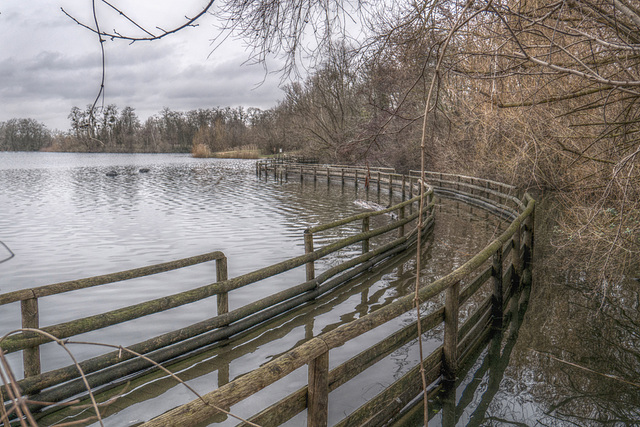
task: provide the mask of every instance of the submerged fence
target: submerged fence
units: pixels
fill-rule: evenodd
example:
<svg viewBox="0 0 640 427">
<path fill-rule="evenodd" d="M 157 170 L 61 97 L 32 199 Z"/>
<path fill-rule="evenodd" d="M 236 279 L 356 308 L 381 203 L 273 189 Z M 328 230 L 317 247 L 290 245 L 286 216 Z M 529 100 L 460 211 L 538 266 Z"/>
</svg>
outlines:
<svg viewBox="0 0 640 427">
<path fill-rule="evenodd" d="M 418 179 L 408 178 L 403 184 L 401 201 L 388 209 L 363 213 L 330 223 L 307 229 L 304 234 L 305 254 L 231 279 L 227 278 L 227 260 L 223 252 L 215 252 L 161 264 L 95 277 L 16 291 L 0 295 L 0 305 L 20 304 L 23 330 L 4 337 L 0 343 L 0 347 L 4 353 L 23 352 L 24 378 L 16 382 L 19 389 L 33 401 L 58 402 L 86 391 L 78 366 L 85 373 L 89 386 L 97 387 L 152 366 L 153 362 L 160 363 L 219 341 L 229 338 L 310 301 L 414 246 L 419 233 L 426 235 L 433 226 L 433 190 L 425 187 L 426 204 L 419 210 Z M 193 289 L 103 313 L 54 325 L 41 325 L 39 319 L 40 306 L 47 301 L 46 297 L 123 281 L 182 268 L 215 260 L 216 270 L 216 282 Z M 53 340 L 49 336 L 38 333 L 36 329 L 59 339 L 71 338 L 84 333 L 123 323 L 215 296 L 217 301 L 217 315 L 192 325 L 151 338 L 126 348 L 145 356 L 148 360 L 118 350 L 88 359 L 63 368 L 42 372 L 40 357 L 40 346 Z M 228 299 L 233 297 L 232 291 L 302 266 L 306 268 L 306 281 L 231 311 Z M 319 248 L 314 248 L 314 234 L 354 222 L 362 225 L 362 232 L 337 240 Z M 362 245 L 361 253 L 316 275 L 314 262 L 351 245 Z M 376 228 L 370 229 L 371 218 L 397 211 L 396 219 Z M 10 413 L 13 401 L 7 399 L 14 390 L 5 385 L 0 390 L 5 402 L 5 411 Z M 369 242 L 379 236 L 387 236 L 384 241 L 372 248 Z M 422 230 L 417 230 L 415 225 L 422 214 Z M 31 404 L 33 411 L 39 409 L 38 405 Z"/>
<path fill-rule="evenodd" d="M 487 340 L 492 329 L 501 329 L 504 310 L 512 293 L 531 282 L 535 201 L 527 194 L 516 198 L 514 186 L 470 177 L 435 173 L 400 175 L 389 169 L 314 165 L 260 160 L 256 165 L 256 175 L 266 178 L 323 181 L 388 194 L 392 206 L 307 229 L 304 233 L 305 254 L 231 279 L 227 278 L 227 260 L 223 253 L 215 252 L 168 263 L 102 276 L 28 289 L 0 295 L 0 305 L 21 304 L 23 328 L 39 328 L 59 338 L 71 337 L 214 296 L 218 303 L 216 316 L 128 347 L 156 362 L 163 362 L 263 324 L 273 317 L 296 308 L 414 247 L 419 233 L 426 235 L 433 227 L 434 193 L 462 200 L 509 219 L 510 225 L 500 236 L 458 269 L 420 289 L 418 298 L 424 303 L 445 295 L 445 304 L 423 316 L 420 325 L 424 333 L 440 326 L 444 329 L 443 344 L 424 359 L 427 378 L 434 391 L 439 382 L 455 378 L 459 365 Z M 308 365 L 308 380 L 306 386 L 253 416 L 249 421 L 264 426 L 281 424 L 306 409 L 308 426 L 320 426 L 328 424 L 328 394 L 417 337 L 418 325 L 414 321 L 329 371 L 330 351 L 371 330 L 414 309 L 413 295 L 403 297 L 365 316 L 311 339 L 251 372 L 239 377 L 198 399 L 174 409 L 144 424 L 150 426 L 207 424 L 218 412 L 217 408 L 229 408 L 299 368 Z M 47 296 L 121 281 L 211 261 L 216 263 L 216 282 L 198 288 L 104 313 L 56 325 L 40 326 L 37 312 Z M 0 348 L 7 353 L 22 351 L 25 371 L 18 384 L 23 394 L 41 402 L 57 402 L 83 392 L 85 387 L 75 365 L 41 373 L 39 346 L 51 340 L 41 335 L 26 331 L 3 338 Z M 378 425 L 392 418 L 422 391 L 417 365 L 382 392 L 340 421 L 337 425 Z M 79 362 L 92 388 L 149 367 L 152 363 L 124 352 L 116 351 Z M 302 266 L 306 269 L 306 281 L 237 309 L 229 311 L 229 302 L 234 290 Z M 353 222 L 357 223 L 361 232 L 316 248 L 318 233 Z M 354 244 L 362 248 L 356 255 L 316 275 L 316 261 Z M 472 297 L 482 299 L 464 322 L 460 322 L 459 307 Z M 371 228 L 371 218 L 393 212 L 396 218 L 377 228 Z M 426 199 L 421 212 L 419 208 L 421 184 Z M 7 408 L 13 403 L 7 399 L 7 386 L 1 390 Z M 416 229 L 418 215 L 422 215 L 423 229 Z M 385 240 L 370 243 L 381 235 Z"/>
<path fill-rule="evenodd" d="M 444 324 L 443 345 L 426 357 L 424 363 L 428 384 L 455 379 L 459 364 L 489 337 L 491 330 L 501 330 L 504 310 L 515 291 L 531 283 L 531 264 L 534 236 L 534 201 L 527 193 L 520 199 L 514 196 L 515 188 L 501 183 L 456 175 L 429 174 L 424 177 L 440 195 L 463 200 L 510 219 L 511 223 L 501 235 L 459 268 L 419 290 L 419 298 L 422 303 L 445 293 L 445 305 L 421 318 L 422 332 Z M 414 295 L 408 295 L 376 311 L 310 340 L 257 369 L 207 394 L 202 398 L 176 408 L 144 424 L 146 426 L 187 425 L 205 423 L 218 412 L 214 406 L 228 408 L 303 366 L 308 365 L 308 382 L 306 386 L 250 418 L 250 422 L 263 426 L 280 425 L 306 409 L 308 426 L 325 426 L 328 421 L 328 394 L 403 345 L 416 338 L 418 329 L 416 321 L 329 371 L 330 351 L 414 308 Z M 386 185 L 390 195 L 399 179 L 392 171 L 372 171 L 339 166 L 303 165 L 272 162 L 258 162 L 256 175 L 284 180 L 291 176 L 318 181 L 319 177 L 326 177 L 328 183 L 339 179 L 342 185 L 349 182 L 367 187 Z M 353 425 L 379 425 L 389 420 L 420 394 L 421 382 L 418 365 L 385 390 L 336 424 L 340 426 Z M 459 323 L 459 307 L 487 283 L 491 290 L 464 323 Z M 409 178 L 402 176 L 402 189 L 407 181 L 420 180 L 414 172 Z"/>
</svg>

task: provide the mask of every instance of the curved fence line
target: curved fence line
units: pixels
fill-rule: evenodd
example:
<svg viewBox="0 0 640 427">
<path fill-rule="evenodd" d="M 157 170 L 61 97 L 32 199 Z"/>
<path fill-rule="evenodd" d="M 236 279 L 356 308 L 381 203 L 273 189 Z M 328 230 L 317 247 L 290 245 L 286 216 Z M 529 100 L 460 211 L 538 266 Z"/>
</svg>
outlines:
<svg viewBox="0 0 640 427">
<path fill-rule="evenodd" d="M 499 215 L 507 215 L 513 218 L 508 228 L 496 239 L 455 271 L 419 289 L 419 300 L 423 303 L 445 292 L 445 306 L 423 318 L 423 332 L 444 323 L 444 342 L 423 361 L 429 383 L 455 379 L 459 364 L 487 339 L 492 329 L 502 330 L 504 309 L 515 291 L 531 283 L 531 263 L 534 239 L 534 215 L 535 201 L 526 193 L 521 200 L 513 196 L 514 187 L 485 180 L 486 187 L 478 185 L 475 178 L 459 176 L 455 181 L 440 179 L 433 187 L 445 195 L 471 200 Z M 326 426 L 328 417 L 328 393 L 416 336 L 417 324 L 395 333 L 329 372 L 329 351 L 389 321 L 414 309 L 414 295 L 408 295 L 376 311 L 310 340 L 251 372 L 207 394 L 202 398 L 176 408 L 142 425 L 149 426 L 206 424 L 217 412 L 213 405 L 228 408 L 303 366 L 308 365 L 308 385 L 255 415 L 248 421 L 269 425 L 280 425 L 307 408 L 307 426 Z M 341 421 L 338 425 L 378 425 L 394 416 L 420 393 L 420 379 L 416 368 Z M 394 186 L 393 173 L 371 175 L 369 170 L 363 181 L 358 174 L 340 166 L 299 165 L 266 161 L 257 163 L 257 176 L 272 176 L 282 180 L 299 173 L 300 179 L 311 178 L 316 182 L 324 174 L 328 182 L 340 178 L 342 185 L 351 180 L 356 187 L 362 183 L 368 188 L 374 180 L 379 190 L 381 183 L 387 183 L 390 195 Z M 463 325 L 459 325 L 459 305 L 486 283 L 490 283 L 491 293 L 476 309 Z M 462 281 L 470 283 L 463 288 Z"/>
<path fill-rule="evenodd" d="M 227 257 L 221 252 L 214 252 L 171 262 L 105 275 L 22 290 L 0 295 L 0 304 L 21 303 L 23 327 L 43 330 L 61 339 L 115 325 L 213 296 L 217 298 L 217 315 L 190 326 L 155 337 L 127 347 L 159 363 L 234 336 L 327 293 L 377 265 L 381 265 L 415 245 L 419 233 L 427 234 L 433 226 L 433 190 L 425 188 L 429 203 L 419 212 L 419 196 L 412 197 L 382 211 L 367 212 L 305 230 L 304 237 L 306 254 L 230 279 L 227 276 Z M 216 261 L 216 282 L 190 290 L 103 313 L 59 324 L 42 327 L 39 323 L 39 303 L 47 296 L 109 284 L 186 267 L 209 261 Z M 51 340 L 41 335 L 25 332 L 4 337 L 0 343 L 0 348 L 6 352 L 23 351 L 24 378 L 17 383 L 23 393 L 35 401 L 57 402 L 84 391 L 85 386 L 75 365 L 41 373 L 39 346 Z M 150 362 L 119 350 L 81 361 L 79 365 L 87 376 L 88 384 L 95 387 L 152 366 Z M 229 312 L 229 298 L 232 291 L 301 266 L 307 267 L 307 281 Z M 367 225 L 357 234 L 331 242 L 319 248 L 313 249 L 313 234 L 353 222 L 361 222 Z M 341 249 L 356 244 L 361 244 L 363 249 L 361 254 L 330 268 L 315 277 L 314 262 Z M 370 218 L 388 213 L 397 209 L 396 219 L 385 225 L 372 229 L 368 226 Z M 370 239 L 396 232 L 389 241 L 370 249 Z M 419 231 L 414 227 L 405 234 L 405 226 L 415 223 L 421 213 L 423 217 L 423 229 Z M 413 213 L 405 215 L 407 206 Z"/>
</svg>

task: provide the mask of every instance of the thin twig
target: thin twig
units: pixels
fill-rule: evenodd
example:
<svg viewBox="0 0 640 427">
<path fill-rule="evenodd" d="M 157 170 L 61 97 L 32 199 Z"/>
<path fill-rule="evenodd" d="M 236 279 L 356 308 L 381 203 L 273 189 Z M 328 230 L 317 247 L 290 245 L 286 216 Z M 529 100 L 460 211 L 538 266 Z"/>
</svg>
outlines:
<svg viewBox="0 0 640 427">
<path fill-rule="evenodd" d="M 39 329 L 27 328 L 22 328 L 10 332 L 6 334 L 0 339 L 0 343 L 5 340 L 8 336 L 23 332 L 31 332 L 42 335 L 55 342 L 62 347 L 71 359 L 79 373 L 86 388 L 94 408 L 98 420 L 101 426 L 104 426 L 97 403 L 93 394 L 93 392 L 83 371 L 72 352 L 66 347 L 65 342 L 50 334 Z"/>
<path fill-rule="evenodd" d="M 602 373 L 591 369 L 581 365 L 558 358 L 551 354 L 533 349 L 530 350 L 534 352 L 548 357 L 551 359 L 570 366 L 604 377 L 627 384 L 640 389 L 640 384 L 632 382 L 618 376 Z"/>
<path fill-rule="evenodd" d="M 255 427 L 260 427 L 260 426 L 242 418 L 212 403 L 205 400 L 201 395 L 185 382 L 165 367 L 146 356 L 128 348 L 118 345 L 99 343 L 89 342 L 67 341 L 66 344 L 72 344 L 93 345 L 117 349 L 122 352 L 122 351 L 127 352 L 153 364 L 156 367 L 162 370 L 188 389 L 194 394 L 206 405 L 214 407 L 217 410 L 225 414 L 241 421 Z"/>
</svg>

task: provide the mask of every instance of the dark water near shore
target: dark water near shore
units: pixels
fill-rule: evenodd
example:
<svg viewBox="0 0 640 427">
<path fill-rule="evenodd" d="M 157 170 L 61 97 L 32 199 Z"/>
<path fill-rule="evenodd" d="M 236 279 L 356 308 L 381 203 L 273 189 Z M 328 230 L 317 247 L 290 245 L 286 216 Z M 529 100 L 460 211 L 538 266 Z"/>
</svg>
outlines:
<svg viewBox="0 0 640 427">
<path fill-rule="evenodd" d="M 265 181 L 255 178 L 254 161 L 197 159 L 182 155 L 136 155 L 33 153 L 0 153 L 0 238 L 16 255 L 0 265 L 0 293 L 134 268 L 221 249 L 228 257 L 230 278 L 304 253 L 303 229 L 364 210 L 353 200 L 367 198 L 366 193 L 347 187 Z M 565 260 L 557 260 L 546 244 L 542 226 L 538 235 L 536 275 L 528 310 L 520 329 L 506 336 L 501 345 L 506 357 L 496 368 L 481 369 L 483 361 L 494 357 L 490 345 L 464 378 L 456 394 L 469 403 L 456 414 L 458 425 L 633 425 L 640 416 L 640 324 L 637 286 L 632 280 L 600 299 L 581 290 L 587 280 Z M 364 282 L 326 297 L 316 304 L 287 317 L 271 329 L 247 337 L 233 346 L 215 349 L 171 367 L 201 394 L 258 366 L 308 338 L 363 315 L 411 291 L 415 281 L 415 260 L 410 256 Z M 180 271 L 127 282 L 126 287 L 109 286 L 99 290 L 80 291 L 41 300 L 41 324 L 45 326 L 196 287 L 216 280 L 213 262 Z M 436 230 L 425 252 L 428 261 L 422 272 L 426 281 L 440 277 L 464 262 L 500 232 L 501 222 L 478 210 L 443 199 L 438 206 Z M 172 407 L 195 399 L 191 393 L 163 374 L 132 381 L 122 398 L 109 408 L 105 425 L 127 425 L 149 419 Z M 401 349 L 329 396 L 332 421 L 352 411 L 416 363 L 418 353 L 414 345 Z M 127 345 L 211 316 L 212 303 L 207 300 L 138 321 L 83 336 L 85 340 Z M 246 416 L 300 387 L 307 380 L 304 368 L 231 410 Z M 230 294 L 231 309 L 304 280 L 303 268 Z M 361 348 L 413 320 L 409 314 L 330 354 L 333 367 L 357 353 Z M 19 306 L 0 306 L 0 334 L 19 327 Z M 52 346 L 44 346 L 44 369 L 67 365 L 66 356 Z M 348 227 L 317 239 L 319 245 L 353 229 Z M 103 353 L 103 348 L 76 348 L 83 357 Z M 425 351 L 439 344 L 439 330 L 427 338 Z M 384 205 L 390 202 L 372 192 L 368 198 Z M 337 261 L 333 257 L 319 263 L 319 271 Z M 305 425 L 303 413 L 289 425 Z M 442 425 L 442 415 L 437 415 L 430 425 Z M 14 371 L 21 372 L 21 363 L 13 357 Z M 0 245 L 0 261 L 9 255 Z M 105 174 L 113 170 L 119 174 L 112 178 Z M 473 383 L 472 396 L 464 395 Z M 358 250 L 347 248 L 342 255 Z M 235 425 L 230 418 L 224 424 Z"/>
</svg>

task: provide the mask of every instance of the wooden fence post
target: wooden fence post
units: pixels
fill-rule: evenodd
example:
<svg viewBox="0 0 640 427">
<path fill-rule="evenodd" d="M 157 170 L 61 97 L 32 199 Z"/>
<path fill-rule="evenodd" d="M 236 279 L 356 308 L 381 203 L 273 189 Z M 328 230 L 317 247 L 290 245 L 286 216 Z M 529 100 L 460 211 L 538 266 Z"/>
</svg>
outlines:
<svg viewBox="0 0 640 427">
<path fill-rule="evenodd" d="M 389 175 L 389 181 L 388 186 L 389 184 L 388 193 L 389 201 L 390 205 L 392 205 L 393 189 L 393 176 L 390 172 Z"/>
<path fill-rule="evenodd" d="M 493 292 L 493 304 L 492 308 L 493 326 L 496 329 L 502 329 L 503 311 L 503 302 L 504 298 L 503 291 L 503 270 L 502 266 L 503 256 L 503 249 L 501 246 L 493 256 L 492 272 Z"/>
<path fill-rule="evenodd" d="M 313 238 L 313 234 L 307 229 L 304 233 L 305 253 L 308 254 L 314 252 Z M 315 279 L 315 272 L 314 261 L 311 261 L 306 264 L 306 280 L 309 281 Z"/>
<path fill-rule="evenodd" d="M 369 231 L 370 231 L 370 219 L 369 217 L 365 217 L 364 219 L 363 217 L 362 228 L 362 232 L 365 233 Z M 365 239 L 363 240 L 362 241 L 362 252 L 363 254 L 368 252 L 369 250 L 369 239 Z"/>
<path fill-rule="evenodd" d="M 218 377 L 217 388 L 219 388 L 229 383 L 230 379 L 230 366 L 228 362 L 222 363 L 222 365 L 218 367 L 217 376 Z M 227 420 L 228 417 L 226 413 L 219 412 L 212 418 L 212 422 L 217 423 L 221 423 Z M 221 408 L 227 411 L 230 411 L 230 407 Z"/>
<path fill-rule="evenodd" d="M 307 418 L 307 427 L 326 427 L 328 423 L 328 399 L 329 389 L 328 385 L 329 363 L 329 353 L 328 350 L 310 362 L 308 366 L 308 386 L 307 405 L 308 409 Z"/>
<path fill-rule="evenodd" d="M 512 285 L 512 294 L 519 290 L 520 283 L 520 279 L 522 274 L 522 257 L 521 246 L 521 227 L 518 227 L 517 231 L 514 234 L 512 240 L 513 247 L 512 248 L 512 262 L 513 266 Z"/>
<path fill-rule="evenodd" d="M 39 329 L 39 316 L 38 301 L 35 297 L 21 301 L 22 328 L 26 328 Z M 23 349 L 24 378 L 32 376 L 39 375 L 41 372 L 41 366 L 39 346 Z M 35 337 L 39 335 L 35 333 L 31 332 L 25 332 L 25 338 Z"/>
<path fill-rule="evenodd" d="M 530 266 L 532 261 L 534 248 L 535 244 L 535 207 L 528 218 L 528 227 L 529 231 L 528 238 L 529 250 L 527 262 L 527 265 Z"/>
<path fill-rule="evenodd" d="M 458 281 L 446 289 L 445 302 L 444 331 L 443 354 L 443 376 L 446 381 L 455 381 L 457 369 L 458 324 L 459 296 L 460 282 Z"/>
<path fill-rule="evenodd" d="M 409 177 L 409 191 L 408 198 L 411 199 L 414 197 L 413 191 L 413 185 L 414 185 L 412 177 Z M 413 214 L 413 207 L 414 203 L 411 203 L 409 206 L 409 214 Z"/>
<path fill-rule="evenodd" d="M 524 260 L 524 268 L 528 268 L 530 264 L 531 258 L 531 244 L 532 240 L 531 225 L 531 217 L 527 217 L 524 222 L 524 228 L 523 232 L 524 240 L 524 249 L 523 247 L 524 252 L 523 256 Z"/>
<path fill-rule="evenodd" d="M 455 381 L 444 380 L 442 386 L 442 390 L 439 396 L 439 399 L 442 404 L 442 426 L 454 426 L 457 424 L 456 409 L 456 386 Z"/>
<path fill-rule="evenodd" d="M 405 217 L 405 206 L 402 206 L 402 207 L 398 209 L 398 221 L 402 221 Z M 403 237 L 405 232 L 405 226 L 403 225 L 401 225 L 398 230 L 398 237 Z"/>
<path fill-rule="evenodd" d="M 225 281 L 228 279 L 227 264 L 227 257 L 223 257 L 216 260 L 216 278 L 217 282 Z M 228 292 L 224 292 L 217 295 L 217 315 L 228 313 L 229 309 L 228 296 Z"/>
<path fill-rule="evenodd" d="M 401 201 L 403 201 L 403 203 L 406 199 L 406 178 L 404 174 L 402 176 L 402 190 Z"/>
</svg>

